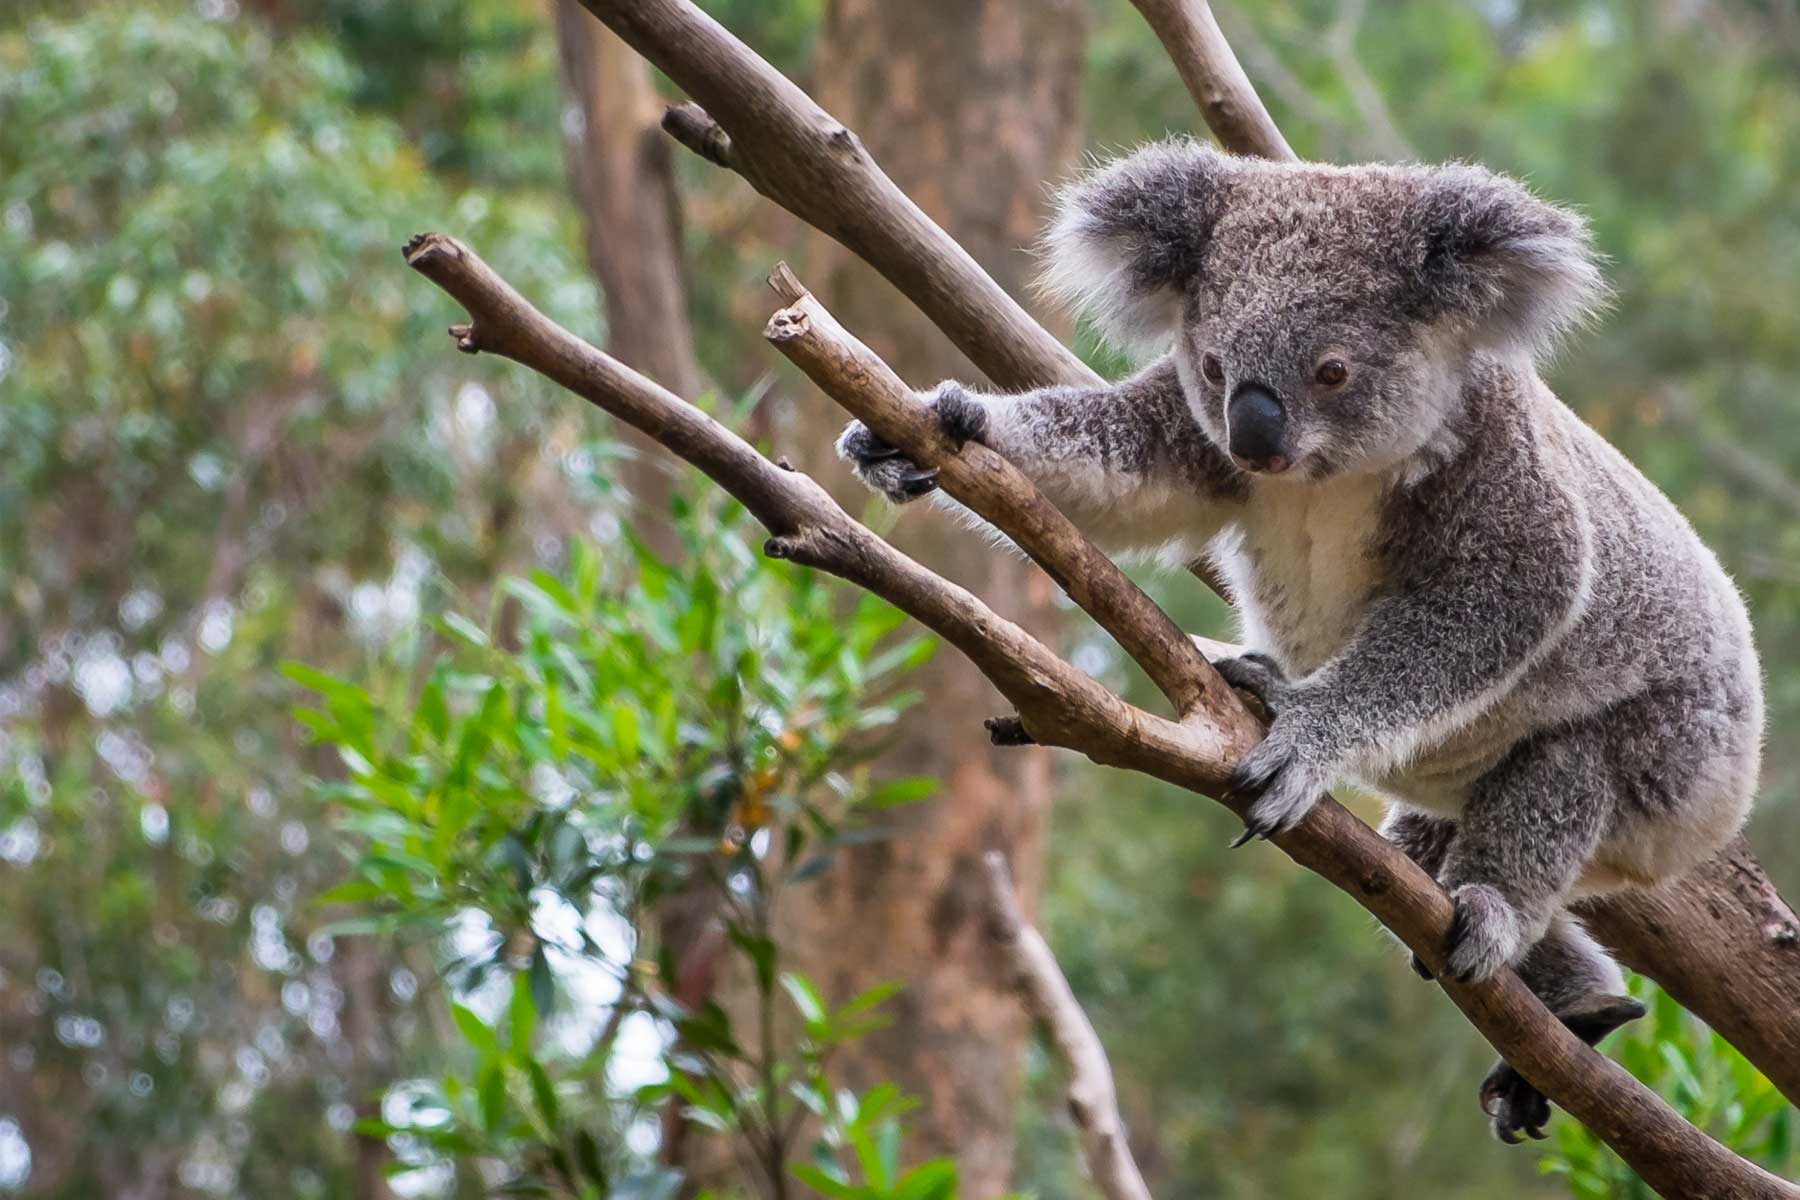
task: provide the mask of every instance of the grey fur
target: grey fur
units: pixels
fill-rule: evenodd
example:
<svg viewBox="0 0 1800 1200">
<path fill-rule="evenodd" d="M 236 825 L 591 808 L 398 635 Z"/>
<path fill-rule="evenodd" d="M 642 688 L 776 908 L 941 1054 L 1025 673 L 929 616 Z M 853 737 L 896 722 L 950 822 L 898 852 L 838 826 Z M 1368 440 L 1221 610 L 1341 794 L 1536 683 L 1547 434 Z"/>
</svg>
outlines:
<svg viewBox="0 0 1800 1200">
<path fill-rule="evenodd" d="M 1253 834 L 1291 828 L 1334 779 L 1351 779 L 1389 799 L 1387 830 L 1440 878 L 1458 907 L 1449 968 L 1469 980 L 1513 965 L 1565 1021 L 1620 1011 L 1618 970 L 1563 912 L 1575 898 L 1670 878 L 1714 853 L 1743 823 L 1757 784 L 1763 720 L 1761 682 L 1748 619 L 1735 587 L 1674 506 L 1542 384 L 1534 362 L 1605 297 L 1584 223 L 1510 180 L 1472 165 L 1344 168 L 1241 160 L 1190 142 L 1152 146 L 1091 174 L 1066 193 L 1047 241 L 1051 291 L 1088 303 L 1115 337 L 1174 348 L 1139 374 L 1113 387 L 978 397 L 950 384 L 938 396 L 986 406 L 974 435 L 1015 462 L 1090 535 L 1111 549 L 1206 548 L 1228 580 L 1256 658 L 1220 666 L 1227 678 L 1266 699 L 1274 723 L 1235 781 L 1256 798 L 1246 823 Z M 1227 409 L 1241 386 L 1280 399 L 1284 456 L 1234 463 Z M 1502 1136 L 1542 1128 L 1528 1084 L 1490 1077 Z M 853 425 L 839 445 L 864 479 L 897 499 L 911 498 L 882 480 L 912 464 L 869 455 L 869 433 Z M 1336 384 L 1319 364 L 1334 357 L 1349 368 Z"/>
</svg>

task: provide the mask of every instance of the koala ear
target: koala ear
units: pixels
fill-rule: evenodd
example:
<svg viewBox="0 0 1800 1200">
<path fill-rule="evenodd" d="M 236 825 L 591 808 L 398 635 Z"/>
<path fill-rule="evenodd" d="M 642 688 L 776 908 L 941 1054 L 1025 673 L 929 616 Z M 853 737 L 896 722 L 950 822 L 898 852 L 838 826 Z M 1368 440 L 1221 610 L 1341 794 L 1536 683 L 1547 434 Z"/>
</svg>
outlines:
<svg viewBox="0 0 1800 1200">
<path fill-rule="evenodd" d="M 1589 320 L 1606 302 L 1609 294 L 1587 224 L 1578 215 L 1542 200 L 1514 180 L 1475 166 L 1434 168 L 1413 214 L 1415 230 L 1405 243 L 1423 309 L 1434 317 L 1447 316 L 1464 322 L 1477 345 L 1485 349 L 1542 355 L 1567 333 Z"/>
<path fill-rule="evenodd" d="M 1189 139 L 1150 144 L 1125 157 L 1097 167 L 1058 193 L 1054 219 L 1040 245 L 1046 264 L 1037 284 L 1044 295 L 1092 319 L 1104 335 L 1120 344 L 1165 347 L 1180 314 L 1184 284 L 1195 274 L 1223 203 L 1224 184 L 1239 167 L 1228 154 Z"/>
</svg>

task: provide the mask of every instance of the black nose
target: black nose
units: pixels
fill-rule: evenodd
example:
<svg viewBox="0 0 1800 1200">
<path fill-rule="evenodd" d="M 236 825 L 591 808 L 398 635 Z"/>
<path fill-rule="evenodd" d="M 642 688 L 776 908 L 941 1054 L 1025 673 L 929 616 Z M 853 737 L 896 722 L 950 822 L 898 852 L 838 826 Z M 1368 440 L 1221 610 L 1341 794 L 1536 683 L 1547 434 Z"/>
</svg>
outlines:
<svg viewBox="0 0 1800 1200">
<path fill-rule="evenodd" d="M 1226 412 L 1230 453 L 1253 468 L 1279 470 L 1287 465 L 1284 438 L 1286 421 L 1283 405 L 1276 395 L 1262 385 L 1247 383 L 1236 388 L 1229 401 Z"/>
</svg>

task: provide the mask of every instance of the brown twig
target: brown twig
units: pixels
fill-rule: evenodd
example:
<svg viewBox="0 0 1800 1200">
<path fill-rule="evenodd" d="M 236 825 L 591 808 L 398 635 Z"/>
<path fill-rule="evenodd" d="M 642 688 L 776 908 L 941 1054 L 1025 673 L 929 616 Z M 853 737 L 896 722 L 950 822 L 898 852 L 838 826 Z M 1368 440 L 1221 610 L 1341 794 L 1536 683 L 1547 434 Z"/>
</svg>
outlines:
<svg viewBox="0 0 1800 1200">
<path fill-rule="evenodd" d="M 443 235 L 427 234 L 408 242 L 406 261 L 462 304 L 471 320 L 450 330 L 460 350 L 496 352 L 539 372 L 647 433 L 715 479 L 770 529 L 766 552 L 837 574 L 882 597 L 921 621 L 969 657 L 1018 710 L 1025 729 L 1040 742 L 1080 751 L 1100 763 L 1137 770 L 1202 794 L 1218 794 L 1233 762 L 1220 756 L 1227 738 L 1154 716 L 1122 701 L 959 586 L 931 573 L 853 520 L 808 476 L 783 470 L 701 411 L 589 346 L 537 311 L 466 247 Z M 1654 1093 L 1564 1028 L 1511 972 L 1477 985 L 1443 981 L 1445 992 L 1509 1063 L 1598 1135 L 1653 1187 L 1667 1196 L 1731 1196 L 1800 1199 L 1800 1190 L 1737 1156 L 1677 1115 Z M 1350 894 L 1433 967 L 1441 968 L 1451 913 L 1447 895 L 1413 861 L 1329 798 L 1295 829 L 1274 839 L 1283 852 Z"/>
<path fill-rule="evenodd" d="M 989 931 L 1015 979 L 1028 1010 L 1044 1025 L 1069 1075 L 1066 1093 L 1068 1110 L 1075 1125 L 1092 1180 L 1107 1200 L 1151 1200 L 1149 1191 L 1132 1156 L 1119 1110 L 1111 1067 L 1101 1041 L 1080 1006 L 1044 937 L 1022 917 L 1004 855 L 992 850 L 983 857 L 989 888 Z"/>
<path fill-rule="evenodd" d="M 1281 161 L 1297 161 L 1297 157 L 1261 102 L 1221 30 L 1206 0 L 1131 0 L 1165 48 L 1207 124 L 1225 148 L 1239 154 Z"/>
<path fill-rule="evenodd" d="M 769 278 L 771 286 L 787 305 L 770 318 L 764 336 L 845 409 L 921 466 L 938 470 L 942 489 L 1005 533 L 1138 662 L 1183 718 L 1203 710 L 1212 723 L 1235 734 L 1234 746 L 1247 748 L 1261 738 L 1255 723 L 1236 721 L 1230 690 L 1183 631 L 1108 558 L 1095 548 L 1019 469 L 988 447 L 972 442 L 958 449 L 941 433 L 928 408 L 888 365 L 850 334 L 782 263 Z"/>
<path fill-rule="evenodd" d="M 870 264 L 907 297 L 995 384 L 1008 388 L 1097 383 L 1099 377 L 1020 307 L 964 250 L 893 183 L 850 130 L 689 0 L 581 0 L 582 4 L 667 75 L 697 103 L 680 106 L 665 118 L 665 127 L 685 146 L 736 171 L 760 193 L 836 240 Z"/>
</svg>

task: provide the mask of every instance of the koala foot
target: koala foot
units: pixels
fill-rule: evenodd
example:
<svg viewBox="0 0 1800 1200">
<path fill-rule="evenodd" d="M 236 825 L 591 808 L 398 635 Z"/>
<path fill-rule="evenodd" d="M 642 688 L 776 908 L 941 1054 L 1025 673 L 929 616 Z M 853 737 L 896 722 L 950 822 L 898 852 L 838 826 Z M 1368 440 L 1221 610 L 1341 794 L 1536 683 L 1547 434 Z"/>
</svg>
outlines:
<svg viewBox="0 0 1800 1200">
<path fill-rule="evenodd" d="M 1249 694 L 1257 700 L 1271 721 L 1275 718 L 1291 691 L 1291 687 L 1279 665 L 1267 655 L 1252 652 L 1235 658 L 1221 660 L 1213 664 L 1218 673 L 1233 687 Z"/>
<path fill-rule="evenodd" d="M 1495 1136 L 1506 1145 L 1517 1145 L 1521 1140 L 1521 1133 L 1539 1141 L 1548 1136 L 1545 1130 L 1551 1112 L 1549 1100 L 1505 1062 L 1500 1060 L 1481 1083 L 1479 1101 L 1483 1112 L 1490 1118 Z"/>
<path fill-rule="evenodd" d="M 1247 755 L 1234 772 L 1227 793 L 1235 797 L 1256 796 L 1245 815 L 1245 830 L 1231 845 L 1236 849 L 1255 837 L 1267 838 L 1295 827 L 1315 805 L 1329 783 L 1329 771 L 1297 754 L 1287 730 L 1277 721 L 1263 741 Z"/>
<path fill-rule="evenodd" d="M 1481 1084 L 1479 1100 L 1482 1110 L 1491 1119 L 1494 1135 L 1505 1144 L 1518 1144 L 1521 1133 L 1540 1140 L 1547 1136 L 1545 1129 L 1551 1113 L 1550 1101 L 1506 1062 L 1498 1061 Z M 1630 997 L 1605 993 L 1596 993 L 1582 1000 L 1578 1007 L 1558 1016 L 1568 1028 L 1589 1045 L 1595 1045 L 1612 1031 L 1646 1013 L 1645 1005 Z"/>
<path fill-rule="evenodd" d="M 1494 888 L 1485 884 L 1468 884 L 1453 890 L 1455 911 L 1448 938 L 1447 955 L 1449 975 L 1464 983 L 1483 981 L 1516 960 L 1523 950 L 1523 921 L 1517 909 Z"/>
<path fill-rule="evenodd" d="M 904 504 L 937 490 L 938 470 L 920 466 L 876 434 L 859 420 L 848 425 L 836 444 L 839 456 L 850 464 L 855 475 L 863 484 L 896 504 Z M 978 440 L 987 427 L 987 412 L 978 400 L 971 399 L 960 385 L 946 382 L 930 400 L 942 431 L 959 448 L 969 440 Z"/>
</svg>

